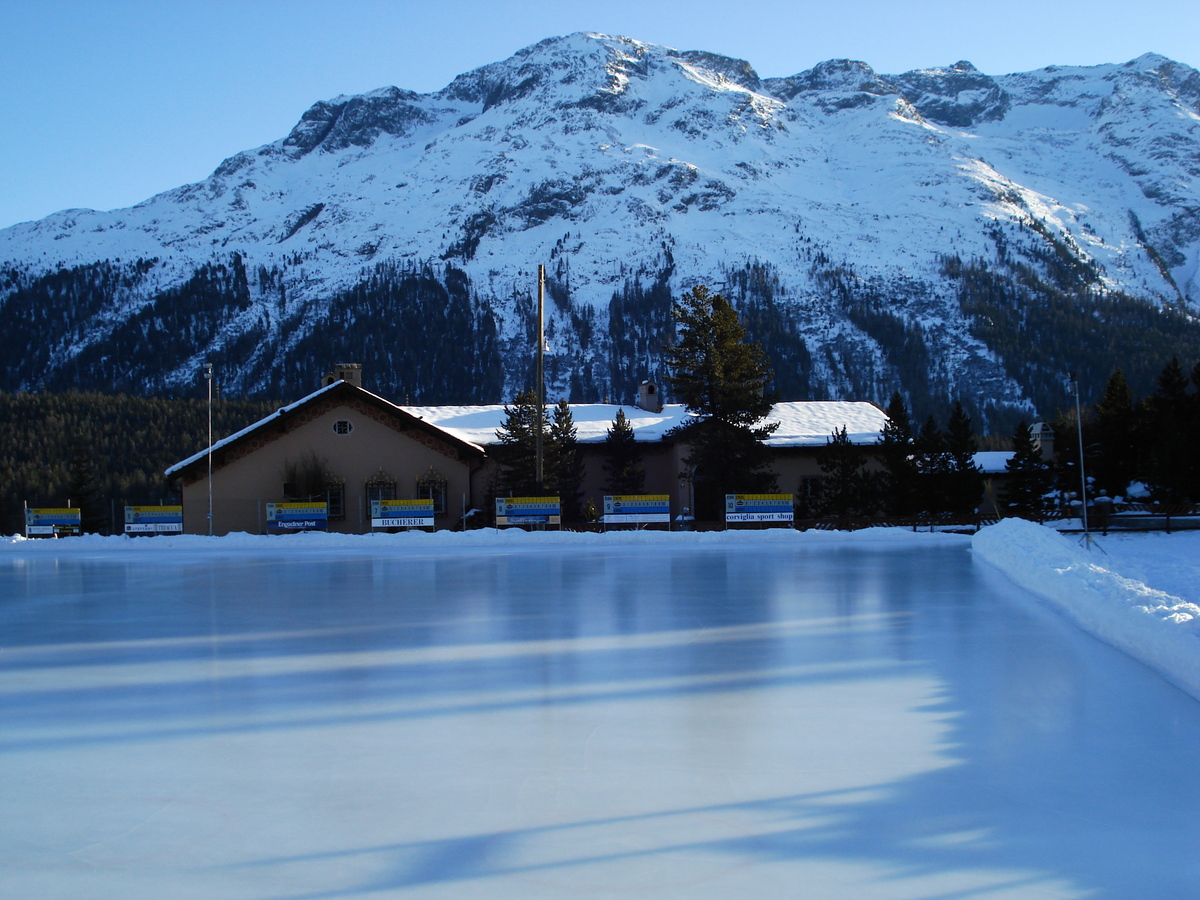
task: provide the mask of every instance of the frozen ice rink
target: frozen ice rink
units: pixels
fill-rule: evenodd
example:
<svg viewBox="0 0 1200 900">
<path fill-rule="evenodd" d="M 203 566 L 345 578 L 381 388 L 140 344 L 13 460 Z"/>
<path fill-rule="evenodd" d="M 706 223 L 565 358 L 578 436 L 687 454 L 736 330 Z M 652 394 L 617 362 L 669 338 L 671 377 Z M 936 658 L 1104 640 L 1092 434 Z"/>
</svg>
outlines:
<svg viewBox="0 0 1200 900">
<path fill-rule="evenodd" d="M 283 538 L 265 550 L 0 555 L 0 898 L 303 900 L 319 898 L 789 898 L 855 900 L 1003 898 L 1194 898 L 1200 894 L 1200 704 L 1127 657 L 1078 631 L 971 558 L 967 542 L 684 545 L 603 541 L 577 546 L 468 547 L 442 544 L 300 549 Z"/>
</svg>

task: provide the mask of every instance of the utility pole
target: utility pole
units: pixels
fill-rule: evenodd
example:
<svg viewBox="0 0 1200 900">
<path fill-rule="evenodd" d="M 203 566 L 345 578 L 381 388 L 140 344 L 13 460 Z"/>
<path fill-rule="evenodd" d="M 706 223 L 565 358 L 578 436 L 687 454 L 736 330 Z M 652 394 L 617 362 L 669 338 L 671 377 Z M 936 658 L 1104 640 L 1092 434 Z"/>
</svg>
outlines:
<svg viewBox="0 0 1200 900">
<path fill-rule="evenodd" d="M 536 469 L 535 478 L 539 495 L 543 492 L 544 476 L 543 439 L 544 397 L 544 295 L 545 276 L 544 265 L 538 265 L 538 316 L 536 365 L 537 395 L 536 432 Z"/>
<path fill-rule="evenodd" d="M 1082 433 L 1082 427 L 1081 408 L 1078 383 L 1073 372 L 1070 375 L 1072 386 L 1074 392 L 1077 418 L 1077 429 L 1081 486 L 1081 517 L 1084 535 L 1084 542 L 1089 548 L 1092 542 L 1089 530 L 1087 507 L 1087 486 L 1084 459 L 1084 445 Z"/>
<path fill-rule="evenodd" d="M 204 377 L 207 383 L 208 403 L 208 450 L 207 454 L 208 472 L 207 479 L 208 499 L 207 516 L 209 537 L 213 535 L 213 503 L 212 480 L 212 391 L 213 365 L 210 361 L 203 363 L 204 371 Z"/>
</svg>

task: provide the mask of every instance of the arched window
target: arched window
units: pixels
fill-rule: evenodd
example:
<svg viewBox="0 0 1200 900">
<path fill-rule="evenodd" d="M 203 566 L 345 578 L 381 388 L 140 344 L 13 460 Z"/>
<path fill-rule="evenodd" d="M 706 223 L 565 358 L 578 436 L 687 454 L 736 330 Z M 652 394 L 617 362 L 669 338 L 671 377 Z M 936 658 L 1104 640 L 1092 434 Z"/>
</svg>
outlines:
<svg viewBox="0 0 1200 900">
<path fill-rule="evenodd" d="M 372 502 L 377 501 L 397 499 L 396 494 L 397 483 L 395 477 L 380 468 L 367 481 L 365 485 L 366 491 L 366 500 L 369 509 Z"/>
<path fill-rule="evenodd" d="M 416 499 L 429 498 L 433 500 L 435 515 L 445 515 L 447 507 L 447 479 L 431 466 L 429 470 L 417 479 L 416 486 Z"/>
</svg>

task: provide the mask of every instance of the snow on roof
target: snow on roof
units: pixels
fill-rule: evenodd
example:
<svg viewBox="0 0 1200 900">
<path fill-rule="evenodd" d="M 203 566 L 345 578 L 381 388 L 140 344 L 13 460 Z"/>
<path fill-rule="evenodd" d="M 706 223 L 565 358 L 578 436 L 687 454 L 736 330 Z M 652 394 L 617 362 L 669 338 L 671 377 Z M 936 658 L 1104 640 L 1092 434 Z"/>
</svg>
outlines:
<svg viewBox="0 0 1200 900">
<path fill-rule="evenodd" d="M 604 441 L 618 410 L 623 409 L 634 431 L 635 441 L 660 441 L 667 431 L 685 422 L 687 418 L 686 408 L 675 404 L 664 406 L 661 413 L 652 413 L 631 405 L 627 406 L 607 404 L 570 404 L 572 419 L 576 429 L 578 442 L 595 443 Z M 498 444 L 496 432 L 505 421 L 505 405 L 495 405 L 418 407 L 405 407 L 406 411 L 462 439 L 478 444 Z"/>
<path fill-rule="evenodd" d="M 887 416 L 878 408 L 869 402 L 849 401 L 795 401 L 776 404 L 766 419 L 768 423 L 779 423 L 779 428 L 765 442 L 772 447 L 823 446 L 833 432 L 845 426 L 850 440 L 857 444 L 872 444 L 878 441 Z M 635 407 L 610 404 L 570 404 L 579 443 L 598 443 L 604 441 L 618 410 L 623 409 L 638 442 L 661 441 L 669 430 L 685 423 L 689 417 L 685 405 L 668 403 L 658 414 Z M 498 443 L 496 433 L 505 420 L 504 404 L 463 406 L 399 407 L 376 395 L 370 394 L 380 401 L 401 410 L 450 435 L 483 451 L 485 445 Z M 338 381 L 306 396 L 212 445 L 213 453 L 343 383 Z M 187 466 L 204 458 L 210 452 L 207 448 L 167 468 L 165 475 L 170 476 Z"/>
<path fill-rule="evenodd" d="M 779 423 L 779 429 L 765 442 L 771 447 L 823 446 L 832 433 L 844 425 L 852 443 L 869 444 L 877 442 L 886 419 L 885 414 L 871 403 L 844 401 L 796 401 L 776 404 L 765 421 Z M 646 442 L 661 440 L 669 430 L 685 423 L 689 418 L 686 407 L 680 404 L 667 404 L 658 414 L 635 407 L 609 404 L 570 404 L 579 443 L 596 443 L 604 441 L 618 410 L 623 409 L 634 431 L 635 441 Z M 493 444 L 497 442 L 496 433 L 505 420 L 504 405 L 479 406 L 405 407 L 406 411 L 464 440 L 477 444 Z"/>
<path fill-rule="evenodd" d="M 872 403 L 860 401 L 794 401 L 775 404 L 766 422 L 779 422 L 779 428 L 766 441 L 767 445 L 774 447 L 824 446 L 832 434 L 844 426 L 851 442 L 855 444 L 873 444 L 878 442 L 887 419 L 886 414 Z"/>
<path fill-rule="evenodd" d="M 166 469 L 164 474 L 170 476 L 185 467 L 205 457 L 210 451 L 214 452 L 249 434 L 270 422 L 328 392 L 346 382 L 338 380 L 313 392 L 240 430 L 214 443 L 210 448 L 206 448 Z M 387 400 L 361 388 L 356 388 L 385 404 L 399 410 L 404 408 L 399 407 Z M 447 431 L 450 435 L 459 439 L 474 443 L 477 449 L 483 451 L 482 447 L 459 434 Z M 436 423 L 428 422 L 436 427 Z"/>
</svg>

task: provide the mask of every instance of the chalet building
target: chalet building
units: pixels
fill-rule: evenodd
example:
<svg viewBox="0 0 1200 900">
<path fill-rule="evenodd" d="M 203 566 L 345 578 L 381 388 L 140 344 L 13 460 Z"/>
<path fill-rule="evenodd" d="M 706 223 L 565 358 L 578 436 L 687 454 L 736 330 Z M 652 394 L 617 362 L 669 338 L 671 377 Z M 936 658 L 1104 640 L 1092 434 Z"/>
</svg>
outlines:
<svg viewBox="0 0 1200 900">
<path fill-rule="evenodd" d="M 433 498 L 438 528 L 457 529 L 470 510 L 483 508 L 497 465 L 487 452 L 505 418 L 504 405 L 418 407 L 397 405 L 362 388 L 362 367 L 344 364 L 322 378 L 319 390 L 211 446 L 213 534 L 266 531 L 267 503 L 316 499 L 328 502 L 328 530 L 355 534 L 371 531 L 371 500 Z M 656 384 L 643 382 L 636 405 L 572 404 L 571 409 L 584 466 L 583 497 L 601 508 L 604 491 L 604 442 L 618 410 L 623 409 L 642 453 L 646 493 L 670 495 L 673 516 L 695 506 L 685 471 L 686 446 L 670 437 L 668 432 L 687 421 L 688 412 L 681 404 L 663 404 Z M 877 406 L 864 402 L 815 401 L 776 403 L 766 421 L 780 425 L 766 442 L 773 450 L 780 491 L 796 493 L 822 475 L 814 452 L 843 426 L 854 443 L 869 447 L 877 442 L 887 417 Z M 166 470 L 168 478 L 182 496 L 185 532 L 208 533 L 209 451 L 204 450 Z"/>
<path fill-rule="evenodd" d="M 434 498 L 438 527 L 455 527 L 473 499 L 482 496 L 481 472 L 488 461 L 485 448 L 427 422 L 417 415 L 361 388 L 361 370 L 340 373 L 349 377 L 328 379 L 319 390 L 211 446 L 213 534 L 266 531 L 266 503 L 316 498 L 328 503 L 329 531 L 359 533 L 370 531 L 370 501 L 424 496 Z M 182 496 L 185 532 L 207 533 L 209 450 L 205 450 L 167 469 L 166 475 Z"/>
</svg>

